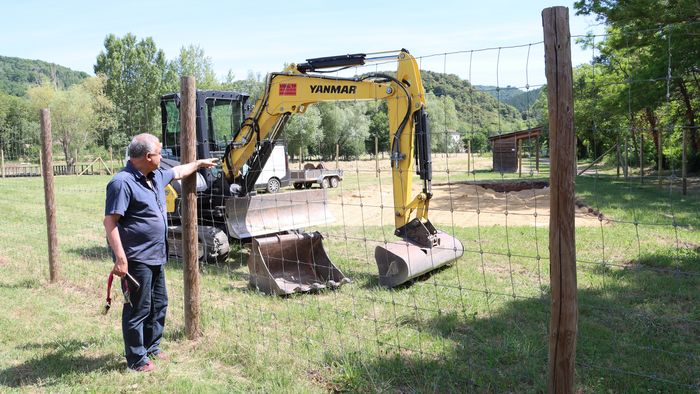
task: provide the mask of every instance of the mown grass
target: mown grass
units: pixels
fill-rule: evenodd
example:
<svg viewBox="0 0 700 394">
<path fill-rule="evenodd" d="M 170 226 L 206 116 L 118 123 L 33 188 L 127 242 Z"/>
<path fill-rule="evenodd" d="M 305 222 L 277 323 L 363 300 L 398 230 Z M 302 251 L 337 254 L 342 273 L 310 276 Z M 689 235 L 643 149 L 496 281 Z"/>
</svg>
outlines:
<svg viewBox="0 0 700 394">
<path fill-rule="evenodd" d="M 178 392 L 330 392 L 529 392 L 545 390 L 548 352 L 549 290 L 548 230 L 540 227 L 444 227 L 463 242 L 466 252 L 458 262 L 392 291 L 377 286 L 374 246 L 394 239 L 392 227 L 322 227 L 326 248 L 335 264 L 354 281 L 338 290 L 273 299 L 248 287 L 247 248 L 236 244 L 227 263 L 202 267 L 202 338 L 194 342 L 184 338 L 182 264 L 171 260 L 167 271 L 170 305 L 164 348 L 172 356 L 170 361 L 157 363 L 158 371 L 148 375 L 128 373 L 123 360 L 118 307 L 104 317 L 97 312 L 104 301 L 106 276 L 111 268 L 101 224 L 106 176 L 56 178 L 56 196 L 62 281 L 49 285 L 42 185 L 40 179 L 0 179 L 0 311 L 0 387 L 1 391 Z M 580 312 L 576 386 L 584 392 L 697 391 L 700 386 L 700 235 L 698 231 L 699 196 L 683 197 L 672 191 L 622 182 L 613 177 L 578 177 L 577 197 L 605 215 L 600 227 L 576 228 Z M 376 185 L 375 177 L 348 177 L 343 188 Z M 478 171 L 462 180 L 514 177 Z"/>
</svg>

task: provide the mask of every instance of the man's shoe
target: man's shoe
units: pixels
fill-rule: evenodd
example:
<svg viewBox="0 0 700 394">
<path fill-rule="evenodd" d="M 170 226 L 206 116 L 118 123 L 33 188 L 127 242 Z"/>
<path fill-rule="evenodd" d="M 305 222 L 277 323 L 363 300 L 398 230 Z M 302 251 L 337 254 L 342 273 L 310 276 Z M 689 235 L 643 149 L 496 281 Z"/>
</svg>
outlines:
<svg viewBox="0 0 700 394">
<path fill-rule="evenodd" d="M 165 352 L 161 351 L 157 352 L 159 353 L 152 353 L 148 355 L 150 359 L 155 359 L 163 361 L 169 360 L 169 358 L 168 356 Z"/>
<path fill-rule="evenodd" d="M 149 360 L 146 364 L 139 366 L 140 367 L 131 368 L 132 371 L 137 372 L 150 372 L 154 370 L 155 368 L 155 364 Z"/>
</svg>

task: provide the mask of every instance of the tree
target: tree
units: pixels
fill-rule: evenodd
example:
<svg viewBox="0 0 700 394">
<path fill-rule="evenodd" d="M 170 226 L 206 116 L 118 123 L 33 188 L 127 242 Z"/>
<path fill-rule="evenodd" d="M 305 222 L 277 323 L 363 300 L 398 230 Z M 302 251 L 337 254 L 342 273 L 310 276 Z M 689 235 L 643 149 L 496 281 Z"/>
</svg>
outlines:
<svg viewBox="0 0 700 394">
<path fill-rule="evenodd" d="M 180 77 L 185 76 L 191 76 L 195 77 L 196 83 L 198 89 L 210 89 L 214 90 L 220 88 L 220 84 L 217 80 L 213 67 L 211 59 L 205 55 L 204 50 L 198 46 L 194 45 L 190 45 L 187 47 L 181 47 L 179 57 L 170 64 L 174 73 Z M 171 90 L 179 90 L 179 80 L 176 87 Z"/>
<path fill-rule="evenodd" d="M 126 146 L 129 140 L 121 138 L 124 136 L 117 132 L 118 119 L 113 102 L 106 96 L 105 92 L 106 78 L 102 73 L 94 77 L 86 79 L 82 84 L 90 96 L 92 109 L 94 111 L 95 119 L 94 125 L 95 129 L 96 143 L 97 144 L 106 148 Z"/>
<path fill-rule="evenodd" d="M 129 33 L 122 38 L 117 37 L 112 34 L 107 36 L 104 43 L 105 49 L 98 54 L 94 70 L 96 74 L 104 74 L 106 78 L 105 89 L 106 94 L 114 104 L 117 112 L 117 131 L 127 138 L 142 132 L 154 132 L 159 129 L 159 97 L 170 89 L 169 81 L 176 80 L 173 69 L 168 67 L 163 51 L 157 48 L 151 37 L 137 41 L 134 35 Z"/>
<path fill-rule="evenodd" d="M 284 133 L 284 138 L 287 142 L 288 149 L 291 156 L 295 157 L 300 149 L 307 155 L 309 151 L 308 147 L 314 145 L 314 143 L 323 139 L 323 132 L 321 126 L 321 115 L 319 109 L 315 106 L 309 106 L 305 113 L 293 115 L 285 126 Z"/>
<path fill-rule="evenodd" d="M 378 103 L 369 102 L 366 115 L 369 119 L 369 138 L 365 141 L 366 151 L 369 152 L 374 153 L 375 147 L 375 136 L 377 139 L 379 152 L 387 152 L 390 150 L 389 137 L 389 121 L 387 113 L 387 105 L 386 101 L 382 101 Z"/>
<path fill-rule="evenodd" d="M 30 105 L 29 101 L 23 98 L 7 95 L 0 92 L 0 149 L 2 149 L 6 160 L 17 160 L 38 162 L 39 146 L 39 118 L 37 110 Z"/>
<path fill-rule="evenodd" d="M 81 151 L 94 143 L 97 132 L 100 128 L 111 127 L 112 120 L 108 119 L 108 115 L 111 105 L 102 92 L 101 86 L 103 82 L 100 77 L 87 78 L 83 83 L 71 86 L 68 90 L 54 91 L 54 87 L 46 83 L 29 89 L 27 94 L 35 113 L 41 108 L 50 108 L 53 139 L 61 146 L 66 164 L 70 171 L 74 171 L 74 167 Z"/>
<path fill-rule="evenodd" d="M 700 137 L 697 132 L 698 110 L 700 103 L 700 88 L 697 61 L 700 56 L 700 26 L 697 22 L 698 9 L 697 0 L 677 0 L 669 2 L 665 0 L 623 1 L 580 0 L 575 3 L 578 15 L 593 15 L 608 26 L 609 37 L 600 45 L 603 57 L 619 54 L 633 59 L 630 88 L 640 93 L 629 100 L 631 120 L 642 119 L 648 123 L 654 137 L 655 130 L 662 126 L 665 120 L 668 130 L 672 124 L 679 124 L 686 128 L 690 136 L 690 169 L 700 169 Z M 678 112 L 673 113 L 665 119 L 660 118 L 672 108 L 677 108 Z M 668 106 L 662 109 L 666 104 L 665 87 L 669 88 Z M 678 140 L 672 133 L 670 140 Z M 632 131 L 639 128 L 633 123 Z"/>
<path fill-rule="evenodd" d="M 365 115 L 367 103 L 361 102 L 354 102 L 352 103 L 321 103 L 318 105 L 321 115 L 321 124 L 323 131 L 323 137 L 317 152 L 325 158 L 335 158 L 336 149 L 336 145 L 339 145 L 339 154 L 346 158 L 357 157 L 365 152 L 365 141 L 369 135 L 369 120 Z"/>
<path fill-rule="evenodd" d="M 458 117 L 454 101 L 451 97 L 447 96 L 438 97 L 431 93 L 426 94 L 426 104 L 429 116 L 431 139 L 431 147 L 433 152 L 454 152 L 461 147 L 461 138 L 454 139 L 453 135 L 457 132 L 458 122 Z"/>
<path fill-rule="evenodd" d="M 488 137 L 485 133 L 481 132 L 476 132 L 472 133 L 467 133 L 462 137 L 463 143 L 466 146 L 469 142 L 471 145 L 471 152 L 485 152 L 489 150 L 490 146 L 488 142 Z"/>
<path fill-rule="evenodd" d="M 235 91 L 248 94 L 250 97 L 250 102 L 252 106 L 259 97 L 260 97 L 264 89 L 264 85 L 260 74 L 258 73 L 249 72 L 246 79 L 242 80 L 236 80 L 234 75 L 230 69 L 222 86 L 222 89 Z"/>
</svg>

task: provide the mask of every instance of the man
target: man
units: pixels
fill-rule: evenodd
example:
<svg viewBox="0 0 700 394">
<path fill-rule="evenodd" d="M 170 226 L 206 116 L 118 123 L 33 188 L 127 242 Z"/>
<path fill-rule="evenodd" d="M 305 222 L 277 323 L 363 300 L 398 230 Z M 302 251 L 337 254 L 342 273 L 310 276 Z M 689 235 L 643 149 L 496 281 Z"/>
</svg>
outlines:
<svg viewBox="0 0 700 394">
<path fill-rule="evenodd" d="M 210 168 L 216 165 L 217 159 L 200 160 L 168 169 L 159 168 L 161 157 L 161 145 L 157 137 L 149 134 L 139 134 L 132 139 L 128 149 L 130 159 L 125 168 L 114 176 L 107 186 L 104 225 L 114 260 L 113 274 L 123 278 L 128 273 L 141 285 L 137 287 L 127 279 L 130 295 L 130 303 L 124 303 L 122 315 L 122 327 L 127 364 L 130 369 L 140 372 L 151 372 L 155 367 L 150 358 L 166 359 L 166 355 L 160 349 L 168 302 L 163 265 L 167 262 L 167 213 L 165 207 L 165 188 L 170 182 L 190 175 L 200 168 Z"/>
</svg>

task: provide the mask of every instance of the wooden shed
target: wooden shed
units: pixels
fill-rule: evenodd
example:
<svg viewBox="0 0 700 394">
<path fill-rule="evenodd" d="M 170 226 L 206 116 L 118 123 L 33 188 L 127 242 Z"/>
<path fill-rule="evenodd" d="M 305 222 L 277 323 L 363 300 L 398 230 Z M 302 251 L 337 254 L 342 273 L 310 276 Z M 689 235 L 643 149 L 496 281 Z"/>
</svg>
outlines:
<svg viewBox="0 0 700 394">
<path fill-rule="evenodd" d="M 537 171 L 539 171 L 539 136 L 544 126 L 539 126 L 532 128 L 523 130 L 489 137 L 489 142 L 491 143 L 493 155 L 493 170 L 498 172 L 507 173 L 513 173 L 518 171 L 519 159 L 522 154 L 519 150 L 522 140 L 536 139 L 536 161 Z"/>
</svg>

